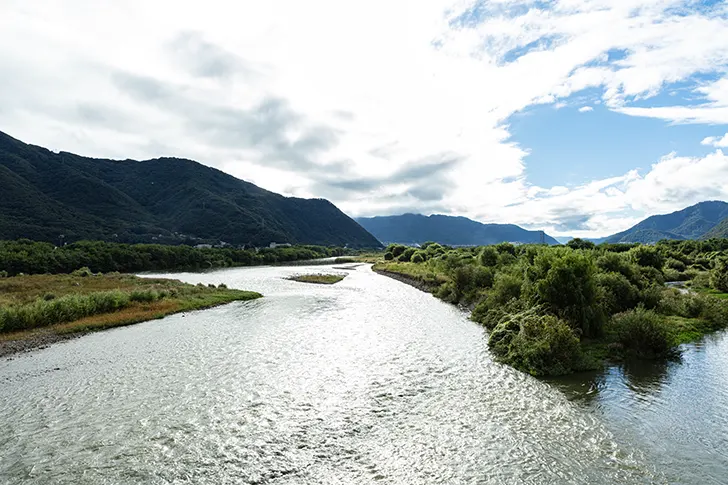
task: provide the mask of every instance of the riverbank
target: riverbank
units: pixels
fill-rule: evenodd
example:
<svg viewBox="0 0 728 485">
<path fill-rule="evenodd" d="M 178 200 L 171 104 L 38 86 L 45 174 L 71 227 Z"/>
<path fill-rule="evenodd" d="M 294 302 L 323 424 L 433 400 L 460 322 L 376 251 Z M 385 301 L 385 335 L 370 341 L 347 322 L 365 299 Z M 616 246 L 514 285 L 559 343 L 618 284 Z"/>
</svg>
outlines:
<svg viewBox="0 0 728 485">
<path fill-rule="evenodd" d="M 131 275 L 114 274 L 94 275 L 87 271 L 80 271 L 70 275 L 39 275 L 19 276 L 0 279 L 0 357 L 47 346 L 53 343 L 96 331 L 158 319 L 171 314 L 208 308 L 236 301 L 244 301 L 261 297 L 260 293 L 231 289 L 223 285 L 191 285 L 176 280 L 141 278 Z"/>
<path fill-rule="evenodd" d="M 386 261 L 381 260 L 372 266 L 373 271 L 400 281 L 470 311 L 470 317 L 489 331 L 488 345 L 496 360 L 536 376 L 544 377 L 594 370 L 623 359 L 665 359 L 677 354 L 681 344 L 693 342 L 728 326 L 728 308 L 721 293 L 709 289 L 697 292 L 665 287 L 661 260 L 652 248 L 638 247 L 619 252 L 600 249 L 580 250 L 534 246 L 517 248 L 508 244 L 497 247 L 445 249 L 436 244 L 416 251 L 400 248 L 399 257 L 390 252 Z"/>
</svg>

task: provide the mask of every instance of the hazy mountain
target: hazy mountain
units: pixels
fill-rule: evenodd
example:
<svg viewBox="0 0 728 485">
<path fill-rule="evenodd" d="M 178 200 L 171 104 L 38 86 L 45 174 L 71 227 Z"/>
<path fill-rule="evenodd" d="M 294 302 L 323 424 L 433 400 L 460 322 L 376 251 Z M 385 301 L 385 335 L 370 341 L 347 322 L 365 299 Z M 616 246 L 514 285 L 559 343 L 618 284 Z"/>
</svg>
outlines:
<svg viewBox="0 0 728 485">
<path fill-rule="evenodd" d="M 58 241 L 61 234 L 68 241 L 82 239 L 100 239 L 132 242 L 147 241 L 175 242 L 195 238 L 241 244 L 267 245 L 271 242 L 368 247 L 379 246 L 379 241 L 327 200 L 292 198 L 273 193 L 191 160 L 166 158 L 145 161 L 93 159 L 64 152 L 54 153 L 46 149 L 26 144 L 0 132 L 0 239 L 30 238 L 39 240 Z"/>
<path fill-rule="evenodd" d="M 432 241 L 449 245 L 484 245 L 502 242 L 536 243 L 540 242 L 542 233 L 538 231 L 529 231 L 513 224 L 484 224 L 466 218 L 441 215 L 426 216 L 417 214 L 406 214 L 395 216 L 381 216 L 369 218 L 358 218 L 357 221 L 366 229 L 385 244 L 394 243 L 412 244 Z M 559 243 L 553 238 L 544 234 L 545 242 L 553 245 Z"/>
<path fill-rule="evenodd" d="M 627 242 L 653 243 L 663 239 L 699 239 L 708 233 L 728 216 L 728 203 L 720 201 L 706 201 L 672 213 L 664 215 L 651 216 L 629 229 L 606 238 L 605 242 L 612 243 Z"/>
</svg>

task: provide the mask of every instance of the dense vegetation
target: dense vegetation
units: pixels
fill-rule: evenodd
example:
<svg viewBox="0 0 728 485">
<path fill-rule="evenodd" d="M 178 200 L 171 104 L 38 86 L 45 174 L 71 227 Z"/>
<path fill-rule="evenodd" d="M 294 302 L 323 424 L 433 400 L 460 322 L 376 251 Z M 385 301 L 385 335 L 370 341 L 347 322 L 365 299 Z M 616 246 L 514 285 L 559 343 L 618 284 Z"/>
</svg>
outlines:
<svg viewBox="0 0 728 485">
<path fill-rule="evenodd" d="M 354 247 L 381 247 L 376 239 L 327 200 L 283 197 L 191 160 L 165 158 L 140 162 L 131 160 L 119 161 L 87 158 L 64 152 L 54 153 L 43 148 L 25 144 L 0 132 L 0 239 L 26 238 L 51 242 L 87 240 L 103 240 L 125 242 L 199 243 L 224 241 L 234 245 L 268 246 L 270 242 L 300 244 L 334 245 Z"/>
<path fill-rule="evenodd" d="M 615 243 L 654 243 L 661 240 L 668 239 L 680 240 L 718 238 L 728 236 L 725 230 L 727 226 L 723 224 L 720 228 L 716 229 L 728 216 L 728 203 L 720 201 L 706 201 L 669 214 L 651 216 L 629 229 L 606 238 L 602 242 Z"/>
<path fill-rule="evenodd" d="M 419 244 L 429 241 L 456 246 L 461 245 L 481 245 L 494 244 L 505 241 L 525 243 L 536 243 L 559 244 L 551 236 L 543 235 L 545 241 L 541 241 L 542 233 L 538 231 L 530 231 L 512 224 L 485 224 L 462 217 L 456 217 L 441 215 L 433 215 L 427 216 L 416 214 L 406 214 L 395 216 L 384 216 L 356 219 L 362 226 L 381 241 L 385 243 L 396 243 Z"/>
<path fill-rule="evenodd" d="M 135 244 L 135 245 L 97 241 L 93 242 L 83 241 L 56 248 L 53 244 L 26 240 L 0 241 L 0 275 L 11 276 L 19 274 L 68 273 L 82 267 L 87 267 L 94 272 L 130 272 L 187 269 L 205 269 L 215 267 L 244 266 L 280 263 L 328 257 L 340 256 L 348 252 L 340 248 L 329 248 L 317 246 L 298 246 L 244 250 L 231 248 L 196 248 L 184 245 Z"/>
<path fill-rule="evenodd" d="M 473 309 L 471 318 L 490 329 L 489 346 L 498 360 L 535 375 L 558 375 L 598 366 L 604 358 L 632 356 L 654 358 L 671 354 L 678 344 L 692 340 L 706 333 L 728 327 L 728 301 L 710 295 L 723 296 L 728 289 L 728 239 L 699 241 L 663 241 L 654 246 L 631 244 L 603 244 L 596 246 L 588 241 L 574 240 L 564 247 L 550 247 L 543 245 L 514 245 L 506 243 L 491 246 L 454 249 L 434 243 L 427 243 L 418 248 L 390 244 L 384 256 L 385 262 L 375 265 L 375 270 L 405 275 L 428 287 L 436 296 L 450 302 L 467 305 Z M 680 281 L 694 290 L 689 292 L 664 286 L 666 281 Z"/>
<path fill-rule="evenodd" d="M 56 326 L 53 332 L 68 333 L 92 330 L 133 323 L 159 317 L 176 312 L 204 308 L 237 300 L 247 300 L 261 297 L 258 293 L 229 289 L 222 285 L 188 285 L 175 280 L 139 278 L 131 275 L 111 274 L 94 274 L 87 268 L 82 268 L 69 275 L 32 275 L 0 278 L 0 333 L 14 332 L 14 338 L 24 338 L 23 332 L 42 327 Z"/>
</svg>

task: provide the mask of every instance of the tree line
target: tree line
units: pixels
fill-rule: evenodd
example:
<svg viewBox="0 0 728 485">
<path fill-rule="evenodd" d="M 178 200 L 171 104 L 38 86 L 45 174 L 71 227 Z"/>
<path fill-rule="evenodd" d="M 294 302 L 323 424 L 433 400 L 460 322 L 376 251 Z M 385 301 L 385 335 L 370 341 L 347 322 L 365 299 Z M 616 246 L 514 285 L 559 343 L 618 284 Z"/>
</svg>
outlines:
<svg viewBox="0 0 728 485">
<path fill-rule="evenodd" d="M 144 271 L 151 271 L 216 268 L 222 267 L 262 265 L 340 256 L 347 252 L 341 248 L 314 246 L 301 246 L 255 249 L 213 248 L 199 248 L 183 245 L 176 246 L 155 244 L 129 244 L 95 241 L 82 241 L 58 247 L 50 243 L 22 239 L 14 241 L 0 241 L 0 275 L 11 276 L 20 274 L 69 273 L 85 266 L 94 272 L 115 272 L 130 273 Z"/>
</svg>

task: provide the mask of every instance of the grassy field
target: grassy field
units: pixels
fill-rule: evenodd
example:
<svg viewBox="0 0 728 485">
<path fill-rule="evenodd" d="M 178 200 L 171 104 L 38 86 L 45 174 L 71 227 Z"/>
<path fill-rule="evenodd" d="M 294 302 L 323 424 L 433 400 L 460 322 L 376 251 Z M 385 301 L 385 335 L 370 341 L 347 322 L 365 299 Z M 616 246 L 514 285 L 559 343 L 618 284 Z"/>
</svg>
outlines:
<svg viewBox="0 0 728 485">
<path fill-rule="evenodd" d="M 159 318 L 174 313 L 207 308 L 235 301 L 248 300 L 261 297 L 259 293 L 230 289 L 223 287 L 186 284 L 176 280 L 140 278 L 132 275 L 111 274 L 103 275 L 81 275 L 35 275 L 0 278 L 0 342 L 5 342 L 32 339 L 39 334 L 65 335 L 98 330 Z"/>
<path fill-rule="evenodd" d="M 333 284 L 337 283 L 341 281 L 345 278 L 345 275 L 323 274 L 305 274 L 303 275 L 297 275 L 289 277 L 288 279 L 294 281 L 307 283 L 322 284 Z"/>
</svg>

